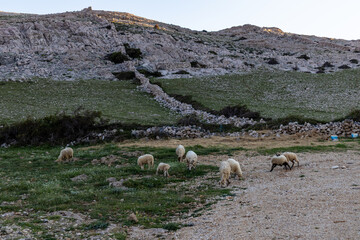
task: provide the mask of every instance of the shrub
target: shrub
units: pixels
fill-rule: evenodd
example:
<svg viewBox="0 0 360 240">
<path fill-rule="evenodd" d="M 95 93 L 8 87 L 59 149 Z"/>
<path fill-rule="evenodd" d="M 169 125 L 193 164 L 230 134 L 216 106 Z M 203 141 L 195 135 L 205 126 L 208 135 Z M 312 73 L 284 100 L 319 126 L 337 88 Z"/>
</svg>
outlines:
<svg viewBox="0 0 360 240">
<path fill-rule="evenodd" d="M 141 59 L 142 57 L 142 53 L 140 49 L 138 48 L 131 48 L 129 44 L 128 43 L 124 43 L 125 50 L 127 55 L 131 58 L 134 59 L 134 58 Z"/>
<path fill-rule="evenodd" d="M 252 118 L 252 119 L 256 120 L 261 118 L 259 112 L 255 112 L 251 111 L 244 105 L 238 105 L 234 106 L 228 106 L 218 111 L 212 111 L 213 114 L 219 115 L 223 115 L 227 117 L 237 116 L 238 117 Z"/>
<path fill-rule="evenodd" d="M 302 54 L 304 55 L 300 55 L 300 56 L 296 58 L 301 59 L 307 60 L 306 61 L 310 59 L 311 58 L 306 55 L 306 54 Z"/>
<path fill-rule="evenodd" d="M 326 62 L 321 66 L 324 68 L 331 68 L 335 66 L 331 64 L 332 63 Z"/>
<path fill-rule="evenodd" d="M 125 61 L 129 61 L 130 59 L 124 54 L 120 52 L 114 52 L 114 53 L 107 55 L 106 58 L 107 59 L 116 64 L 121 63 L 123 63 Z"/>
<path fill-rule="evenodd" d="M 101 117 L 101 112 L 97 111 L 88 111 L 78 108 L 70 115 L 63 113 L 51 115 L 40 119 L 34 119 L 30 118 L 18 123 L 3 127 L 0 131 L 0 143 L 15 143 L 18 145 L 37 145 L 47 143 L 54 145 L 67 143 L 85 135 L 100 128 L 100 126 L 104 125 L 108 122 Z"/>
<path fill-rule="evenodd" d="M 175 231 L 181 228 L 180 224 L 176 223 L 167 223 L 169 224 L 164 224 L 162 228 L 170 231 Z"/>
<path fill-rule="evenodd" d="M 351 58 L 350 63 L 357 64 L 360 62 L 356 59 L 352 59 Z"/>
<path fill-rule="evenodd" d="M 348 69 L 352 68 L 347 65 L 345 64 L 338 67 L 340 69 Z"/>
<path fill-rule="evenodd" d="M 267 63 L 271 65 L 275 65 L 280 63 L 274 58 L 270 58 L 270 60 L 269 58 Z"/>
</svg>

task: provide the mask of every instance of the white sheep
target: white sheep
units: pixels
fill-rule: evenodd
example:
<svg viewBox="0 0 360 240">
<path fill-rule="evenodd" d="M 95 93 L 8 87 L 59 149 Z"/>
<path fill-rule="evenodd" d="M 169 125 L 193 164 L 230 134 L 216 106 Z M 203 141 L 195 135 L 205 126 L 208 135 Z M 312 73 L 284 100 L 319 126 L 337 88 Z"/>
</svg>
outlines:
<svg viewBox="0 0 360 240">
<path fill-rule="evenodd" d="M 182 162 L 182 160 L 185 154 L 185 149 L 183 145 L 178 145 L 178 147 L 176 149 L 176 154 L 178 157 L 178 161 L 181 162 Z"/>
<path fill-rule="evenodd" d="M 239 162 L 235 160 L 230 158 L 230 159 L 227 160 L 227 162 L 229 162 L 231 169 L 231 173 L 235 173 L 238 177 L 239 179 L 242 178 L 242 170 L 241 170 Z"/>
<path fill-rule="evenodd" d="M 148 169 L 149 169 L 154 166 L 154 157 L 150 154 L 146 154 L 141 156 L 140 156 L 137 161 L 137 164 L 141 167 L 142 171 L 144 169 L 144 165 L 147 164 L 148 164 Z"/>
<path fill-rule="evenodd" d="M 299 160 L 296 154 L 292 152 L 285 152 L 281 155 L 284 155 L 287 159 L 289 163 L 291 160 L 292 164 L 291 169 L 294 165 L 296 161 L 297 163 L 298 168 L 299 166 Z"/>
<path fill-rule="evenodd" d="M 291 171 L 291 168 L 286 157 L 283 155 L 276 155 L 271 158 L 272 165 L 272 169 L 271 167 L 270 173 L 277 165 L 281 166 L 284 166 L 285 168 L 288 167 Z"/>
<path fill-rule="evenodd" d="M 220 184 L 223 188 L 223 186 L 225 187 L 229 185 L 230 183 L 229 179 L 230 177 L 231 171 L 231 167 L 229 162 L 227 161 L 222 161 L 219 169 L 221 177 Z"/>
<path fill-rule="evenodd" d="M 168 170 L 169 170 L 171 166 L 169 164 L 163 163 L 159 163 L 159 164 L 156 171 L 156 174 L 157 176 L 159 171 L 163 171 L 164 172 L 164 176 L 166 177 L 170 177 L 169 172 L 168 174 Z"/>
<path fill-rule="evenodd" d="M 185 158 L 187 164 L 188 170 L 190 170 L 194 168 L 195 170 L 197 163 L 197 155 L 196 153 L 192 151 L 188 151 Z"/>
<path fill-rule="evenodd" d="M 73 149 L 69 147 L 65 147 L 67 148 L 61 150 L 57 160 L 55 161 L 58 162 L 62 162 L 63 160 L 68 161 L 72 160 L 73 158 Z"/>
</svg>

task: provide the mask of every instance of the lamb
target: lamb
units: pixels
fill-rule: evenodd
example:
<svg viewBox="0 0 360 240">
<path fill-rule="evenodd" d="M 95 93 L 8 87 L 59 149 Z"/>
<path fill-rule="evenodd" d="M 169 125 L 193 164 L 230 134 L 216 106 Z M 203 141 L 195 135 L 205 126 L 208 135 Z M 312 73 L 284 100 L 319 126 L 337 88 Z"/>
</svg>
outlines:
<svg viewBox="0 0 360 240">
<path fill-rule="evenodd" d="M 276 155 L 271 158 L 272 165 L 272 169 L 271 167 L 270 173 L 277 165 L 282 166 L 286 167 L 284 168 L 288 167 L 291 171 L 291 167 L 289 166 L 287 158 L 283 155 Z"/>
<path fill-rule="evenodd" d="M 197 155 L 196 153 L 192 151 L 188 151 L 185 158 L 187 164 L 188 170 L 191 170 L 193 167 L 195 170 L 197 163 Z"/>
<path fill-rule="evenodd" d="M 55 161 L 58 162 L 62 162 L 63 160 L 68 161 L 72 160 L 73 158 L 73 149 L 69 147 L 65 147 L 67 148 L 61 150 L 57 160 Z"/>
<path fill-rule="evenodd" d="M 230 158 L 230 159 L 227 160 L 227 162 L 229 162 L 231 169 L 231 173 L 235 173 L 238 177 L 239 179 L 242 178 L 242 170 L 241 170 L 239 162 L 235 160 Z"/>
<path fill-rule="evenodd" d="M 185 149 L 183 145 L 178 145 L 178 147 L 176 149 L 176 153 L 178 157 L 178 161 L 181 162 L 182 162 L 182 160 L 185 154 Z"/>
<path fill-rule="evenodd" d="M 163 163 L 159 163 L 159 164 L 156 171 L 156 174 L 157 176 L 159 171 L 163 171 L 164 172 L 164 176 L 166 177 L 170 177 L 169 172 L 168 174 L 168 170 L 169 170 L 171 166 L 169 164 Z"/>
<path fill-rule="evenodd" d="M 291 152 L 284 152 L 283 154 L 287 159 L 288 162 L 290 162 L 291 160 L 292 164 L 291 169 L 294 165 L 296 161 L 297 163 L 298 168 L 299 166 L 299 162 L 298 158 L 296 154 Z"/>
<path fill-rule="evenodd" d="M 229 179 L 230 177 L 231 171 L 231 167 L 229 162 L 227 161 L 222 161 L 219 169 L 221 177 L 220 185 L 225 187 L 229 185 L 230 183 Z"/>
<path fill-rule="evenodd" d="M 144 169 L 144 165 L 147 164 L 148 164 L 148 169 L 149 169 L 154 166 L 154 157 L 150 154 L 146 154 L 141 156 L 140 156 L 137 161 L 137 164 L 141 167 L 142 171 Z"/>
</svg>

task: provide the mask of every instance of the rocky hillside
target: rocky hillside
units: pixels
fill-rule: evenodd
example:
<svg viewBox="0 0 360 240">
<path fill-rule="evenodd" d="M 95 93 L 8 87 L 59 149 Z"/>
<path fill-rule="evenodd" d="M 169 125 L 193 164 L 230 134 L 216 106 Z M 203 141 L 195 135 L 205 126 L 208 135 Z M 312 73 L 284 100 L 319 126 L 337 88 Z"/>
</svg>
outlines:
<svg viewBox="0 0 360 240">
<path fill-rule="evenodd" d="M 298 71 L 316 73 L 332 72 L 342 69 L 359 67 L 360 51 L 360 41 L 350 41 L 286 33 L 277 28 L 262 28 L 250 25 L 239 26 L 215 32 L 195 31 L 135 16 L 127 13 L 100 11 L 96 11 L 89 8 L 78 12 L 69 12 L 57 14 L 41 15 L 12 14 L 0 12 L 0 80 L 22 80 L 34 77 L 50 78 L 56 80 L 93 79 L 115 79 L 114 73 L 121 73 L 135 67 L 143 73 L 166 77 L 175 77 L 196 76 L 243 72 L 259 69 L 276 69 L 288 71 Z M 124 74 L 115 74 L 121 78 Z"/>
</svg>

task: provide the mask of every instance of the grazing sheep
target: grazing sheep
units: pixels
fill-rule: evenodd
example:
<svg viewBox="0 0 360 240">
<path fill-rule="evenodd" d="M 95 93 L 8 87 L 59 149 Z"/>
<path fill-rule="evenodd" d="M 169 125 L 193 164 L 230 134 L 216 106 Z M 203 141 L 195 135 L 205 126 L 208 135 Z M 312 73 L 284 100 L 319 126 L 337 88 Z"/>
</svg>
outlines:
<svg viewBox="0 0 360 240">
<path fill-rule="evenodd" d="M 164 176 L 166 177 L 170 177 L 169 172 L 168 174 L 168 170 L 169 170 L 171 166 L 169 164 L 163 163 L 159 163 L 159 164 L 156 171 L 156 174 L 157 176 L 159 171 L 163 171 L 164 172 Z"/>
<path fill-rule="evenodd" d="M 182 162 L 182 160 L 185 154 L 185 149 L 183 145 L 178 145 L 178 147 L 176 149 L 176 153 L 178 157 L 178 161 L 181 162 Z"/>
<path fill-rule="evenodd" d="M 231 169 L 231 173 L 235 173 L 238 177 L 239 179 L 242 178 L 242 170 L 241 170 L 239 162 L 235 160 L 230 158 L 230 159 L 227 160 L 227 162 L 229 162 Z"/>
<path fill-rule="evenodd" d="M 281 166 L 284 166 L 285 168 L 288 167 L 291 171 L 291 168 L 286 157 L 283 155 L 276 155 L 271 158 L 272 165 L 272 169 L 271 167 L 270 173 L 277 165 Z"/>
<path fill-rule="evenodd" d="M 137 164 L 141 167 L 142 171 L 144 169 L 144 165 L 147 164 L 148 164 L 148 169 L 149 169 L 154 166 L 154 157 L 150 154 L 146 154 L 141 156 L 140 156 L 137 161 Z"/>
<path fill-rule="evenodd" d="M 220 185 L 223 187 L 229 186 L 230 182 L 229 180 L 231 172 L 231 167 L 229 162 L 227 161 L 222 161 L 219 169 L 221 177 Z"/>
<path fill-rule="evenodd" d="M 292 164 L 291 169 L 294 165 L 296 161 L 297 163 L 298 168 L 299 166 L 299 162 L 298 158 L 296 154 L 291 152 L 284 152 L 283 154 L 287 159 L 288 162 L 290 162 L 291 160 Z"/>
<path fill-rule="evenodd" d="M 197 160 L 197 155 L 196 153 L 192 151 L 188 151 L 186 155 L 186 158 L 185 159 L 187 164 L 188 170 L 191 170 L 193 168 L 195 169 L 196 168 Z"/>
<path fill-rule="evenodd" d="M 62 162 L 63 160 L 68 161 L 72 160 L 73 158 L 73 149 L 69 147 L 65 147 L 67 148 L 61 150 L 57 160 L 55 161 L 58 162 Z"/>
</svg>

